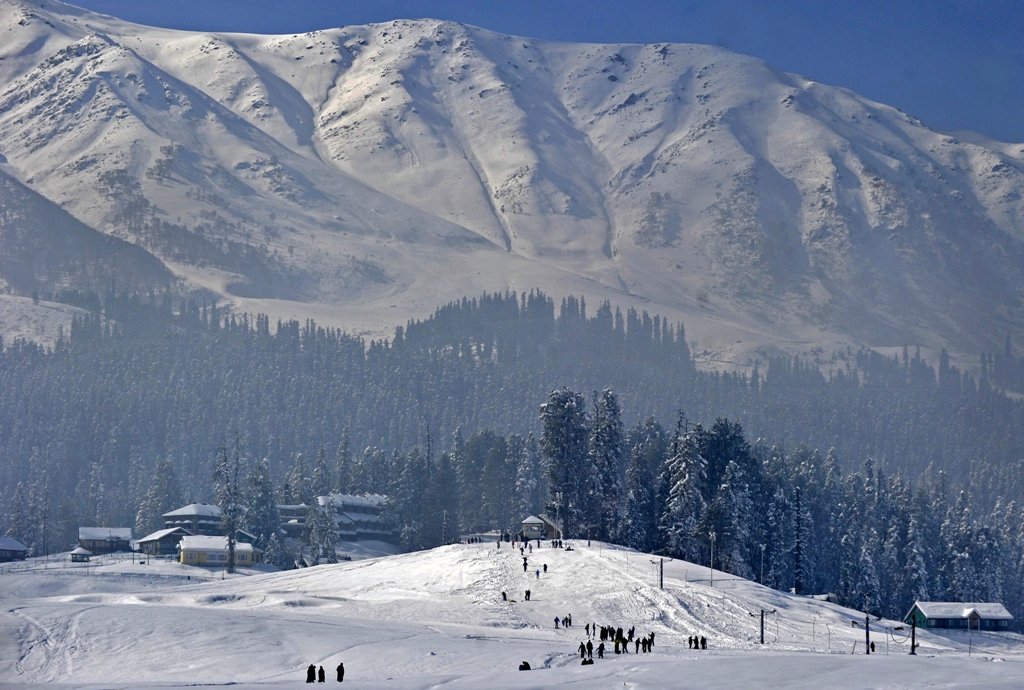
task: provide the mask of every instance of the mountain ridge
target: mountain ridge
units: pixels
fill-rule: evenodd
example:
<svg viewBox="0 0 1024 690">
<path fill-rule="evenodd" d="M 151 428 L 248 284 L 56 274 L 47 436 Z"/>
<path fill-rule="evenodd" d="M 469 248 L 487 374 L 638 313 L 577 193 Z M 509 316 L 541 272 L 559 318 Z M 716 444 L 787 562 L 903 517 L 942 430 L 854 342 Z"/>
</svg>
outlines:
<svg viewBox="0 0 1024 690">
<path fill-rule="evenodd" d="M 185 284 L 209 290 L 244 310 L 320 318 L 358 332 L 382 333 L 451 299 L 488 290 L 542 290 L 641 307 L 683 320 L 707 354 L 740 363 L 757 349 L 919 344 L 968 357 L 1024 325 L 1024 145 L 959 139 L 933 130 L 895 109 L 718 48 L 683 44 L 624 45 L 568 44 L 506 36 L 448 21 L 407 20 L 281 36 L 188 32 L 142 27 L 54 2 L 4 1 L 0 6 L 0 31 L 13 36 L 0 61 L 0 150 L 22 182 L 97 230 L 139 245 L 164 261 Z"/>
</svg>

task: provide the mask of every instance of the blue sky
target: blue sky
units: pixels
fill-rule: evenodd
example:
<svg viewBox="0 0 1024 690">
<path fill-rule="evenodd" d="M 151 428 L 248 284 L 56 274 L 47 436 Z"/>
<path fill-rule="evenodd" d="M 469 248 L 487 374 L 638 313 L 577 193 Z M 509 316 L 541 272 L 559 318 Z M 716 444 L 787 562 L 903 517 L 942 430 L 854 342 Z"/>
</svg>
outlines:
<svg viewBox="0 0 1024 690">
<path fill-rule="evenodd" d="M 848 87 L 870 98 L 899 107 L 937 129 L 978 131 L 999 139 L 1024 143 L 1024 0 L 371 0 L 77 0 L 74 4 L 142 23 L 184 29 L 270 33 L 291 33 L 335 26 L 420 17 L 450 19 L 512 34 L 554 40 L 606 42 L 689 42 L 713 44 L 763 59 L 777 67 L 829 83 Z"/>
</svg>

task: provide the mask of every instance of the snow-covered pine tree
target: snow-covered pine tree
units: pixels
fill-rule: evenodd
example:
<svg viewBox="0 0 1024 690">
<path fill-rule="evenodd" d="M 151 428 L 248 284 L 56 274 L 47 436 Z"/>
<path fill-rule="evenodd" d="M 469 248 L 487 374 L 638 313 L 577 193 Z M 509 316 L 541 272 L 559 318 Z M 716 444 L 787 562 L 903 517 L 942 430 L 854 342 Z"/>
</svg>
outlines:
<svg viewBox="0 0 1024 690">
<path fill-rule="evenodd" d="M 256 547 L 265 550 L 280 528 L 280 517 L 270 475 L 269 460 L 265 457 L 254 464 L 248 478 L 245 495 L 246 509 L 244 513 L 246 529 L 256 536 Z"/>
<path fill-rule="evenodd" d="M 230 455 L 224 445 L 218 449 L 215 463 L 214 480 L 216 495 L 221 512 L 221 528 L 227 536 L 228 552 L 227 573 L 235 572 L 235 556 L 236 534 L 241 525 L 243 505 L 239 481 L 241 458 L 240 441 L 236 438 L 233 451 Z"/>
<path fill-rule="evenodd" d="M 349 438 L 349 431 L 347 427 L 343 430 L 341 440 L 338 444 L 335 454 L 334 474 L 334 481 L 333 488 L 335 492 L 349 494 L 354 493 L 352 486 L 352 461 Z"/>
<path fill-rule="evenodd" d="M 136 532 L 140 538 L 158 529 L 163 526 L 162 515 L 182 503 L 182 495 L 173 465 L 168 458 L 161 458 L 157 462 L 149 487 L 139 504 L 135 520 Z"/>
<path fill-rule="evenodd" d="M 590 465 L 590 472 L 587 491 L 588 499 L 585 509 L 585 520 L 596 529 L 593 536 L 605 541 L 612 541 L 618 536 L 622 507 L 622 478 L 625 461 L 625 443 L 620 406 L 613 390 L 605 389 L 598 395 L 595 391 L 594 412 L 591 421 L 588 454 Z"/>
<path fill-rule="evenodd" d="M 271 534 L 264 550 L 264 561 L 269 564 L 283 570 L 289 569 L 293 567 L 293 561 L 290 555 L 286 551 L 282 543 L 276 534 Z"/>
<path fill-rule="evenodd" d="M 624 519 L 624 528 L 620 538 L 628 546 L 642 552 L 651 552 L 654 547 L 654 535 L 657 524 L 657 511 L 655 503 L 655 488 L 642 440 L 631 448 L 631 460 L 626 476 L 626 499 Z"/>
<path fill-rule="evenodd" d="M 584 400 L 580 394 L 567 388 L 551 391 L 547 402 L 541 406 L 542 439 L 541 446 L 547 460 L 552 504 L 563 527 L 563 534 L 568 538 L 577 537 L 586 503 L 586 464 L 588 429 Z"/>
<path fill-rule="evenodd" d="M 698 527 L 705 518 L 706 505 L 703 497 L 707 480 L 707 468 L 701 447 L 701 440 L 705 433 L 699 424 L 689 431 L 684 431 L 682 437 L 674 441 L 672 447 L 674 454 L 666 460 L 667 474 L 670 479 L 671 488 L 658 527 L 663 532 L 666 551 L 669 555 L 696 562 L 700 556 L 700 539 L 702 535 L 698 534 Z"/>
</svg>

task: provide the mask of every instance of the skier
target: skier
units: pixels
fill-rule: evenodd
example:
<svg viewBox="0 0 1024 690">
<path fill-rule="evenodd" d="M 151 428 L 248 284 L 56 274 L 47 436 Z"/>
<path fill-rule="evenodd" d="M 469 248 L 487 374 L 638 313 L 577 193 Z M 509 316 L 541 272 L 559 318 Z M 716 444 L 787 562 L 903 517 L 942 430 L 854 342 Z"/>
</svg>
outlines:
<svg viewBox="0 0 1024 690">
<path fill-rule="evenodd" d="M 311 683 L 315 682 L 316 674 L 316 669 L 315 665 L 311 664 L 307 668 L 306 682 Z"/>
<path fill-rule="evenodd" d="M 320 665 L 318 671 L 318 682 L 322 683 L 325 682 L 325 671 L 322 665 Z"/>
<path fill-rule="evenodd" d="M 343 662 L 340 662 L 337 668 L 337 682 L 343 682 L 345 670 Z"/>
</svg>

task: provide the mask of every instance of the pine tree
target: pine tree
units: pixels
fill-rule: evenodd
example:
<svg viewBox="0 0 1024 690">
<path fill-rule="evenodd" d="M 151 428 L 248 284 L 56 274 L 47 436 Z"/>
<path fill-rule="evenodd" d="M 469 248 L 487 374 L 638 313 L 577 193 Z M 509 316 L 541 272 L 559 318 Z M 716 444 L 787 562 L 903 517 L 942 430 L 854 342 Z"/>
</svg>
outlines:
<svg viewBox="0 0 1024 690">
<path fill-rule="evenodd" d="M 265 562 L 278 568 L 283 570 L 290 569 L 293 565 L 292 559 L 287 553 L 283 545 L 276 534 L 271 534 L 264 550 L 264 558 Z"/>
<path fill-rule="evenodd" d="M 651 552 L 654 547 L 654 535 L 657 523 L 657 512 L 655 502 L 654 484 L 644 451 L 644 446 L 640 444 L 632 448 L 630 464 L 626 476 L 626 500 L 623 531 L 621 537 L 626 545 L 640 552 Z"/>
<path fill-rule="evenodd" d="M 239 480 L 240 466 L 242 461 L 240 443 L 237 437 L 233 451 L 230 455 L 224 446 L 218 449 L 215 463 L 214 480 L 217 499 L 221 512 L 221 528 L 227 536 L 228 552 L 227 573 L 235 573 L 235 556 L 236 534 L 241 525 L 243 506 Z"/>
<path fill-rule="evenodd" d="M 349 439 L 349 431 L 346 427 L 342 433 L 342 438 L 338 445 L 335 455 L 334 480 L 334 492 L 345 494 L 350 494 L 354 492 L 352 478 L 352 462 Z"/>
<path fill-rule="evenodd" d="M 541 446 L 548 463 L 552 504 L 562 525 L 563 535 L 568 538 L 576 536 L 587 500 L 586 491 L 587 486 L 585 464 L 587 452 L 588 428 L 583 398 L 577 392 L 563 388 L 551 392 L 545 404 L 541 406 L 542 439 Z"/>
<path fill-rule="evenodd" d="M 704 498 L 705 486 L 707 479 L 706 462 L 702 453 L 701 442 L 704 432 L 699 424 L 672 444 L 674 455 L 665 460 L 671 487 L 658 528 L 663 532 L 666 550 L 670 555 L 692 561 L 699 560 L 700 551 L 698 527 L 705 519 L 706 505 Z"/>
<path fill-rule="evenodd" d="M 254 464 L 248 478 L 245 496 L 246 509 L 244 513 L 246 529 L 256 535 L 256 546 L 261 549 L 267 549 L 272 538 L 276 535 L 280 528 L 280 518 L 271 480 L 269 462 L 268 458 L 264 458 Z"/>
<path fill-rule="evenodd" d="M 141 537 L 163 527 L 162 515 L 182 503 L 182 495 L 172 463 L 166 458 L 161 458 L 157 463 L 148 489 L 139 504 L 135 522 L 137 534 Z"/>
<path fill-rule="evenodd" d="M 617 536 L 622 508 L 622 478 L 625 462 L 625 443 L 620 406 L 614 392 L 605 388 L 600 395 L 595 393 L 594 413 L 592 418 L 588 453 L 590 464 L 590 473 L 587 490 L 588 503 L 585 508 L 586 522 L 596 528 L 596 537 L 605 541 L 611 541 Z"/>
</svg>

